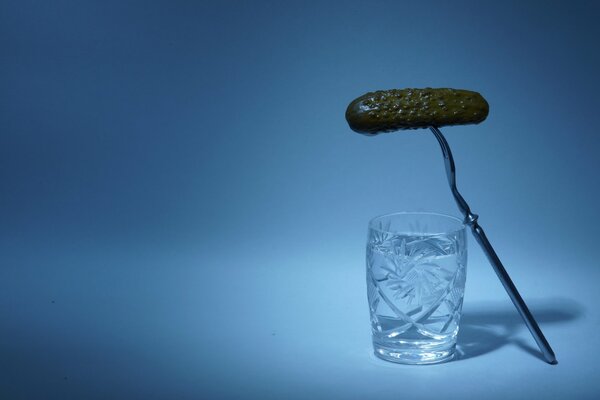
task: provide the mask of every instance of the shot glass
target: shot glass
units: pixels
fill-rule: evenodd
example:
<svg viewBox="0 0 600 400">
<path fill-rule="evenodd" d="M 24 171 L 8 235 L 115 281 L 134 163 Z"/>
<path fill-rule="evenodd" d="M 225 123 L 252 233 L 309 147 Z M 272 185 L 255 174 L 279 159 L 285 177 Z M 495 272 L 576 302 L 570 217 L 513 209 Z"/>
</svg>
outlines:
<svg viewBox="0 0 600 400">
<path fill-rule="evenodd" d="M 371 320 L 373 345 L 375 355 L 385 360 L 407 364 L 430 364 L 449 360 L 454 357 L 464 294 L 466 275 L 467 251 L 465 226 L 460 219 L 442 214 L 419 212 L 401 212 L 376 217 L 369 222 L 366 258 L 366 271 L 368 298 Z"/>
</svg>

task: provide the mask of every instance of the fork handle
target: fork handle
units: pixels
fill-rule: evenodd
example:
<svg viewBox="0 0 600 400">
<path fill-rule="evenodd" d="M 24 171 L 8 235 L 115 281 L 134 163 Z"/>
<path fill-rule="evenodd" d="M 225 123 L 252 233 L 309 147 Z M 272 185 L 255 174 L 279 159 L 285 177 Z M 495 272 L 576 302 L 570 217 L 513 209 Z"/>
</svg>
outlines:
<svg viewBox="0 0 600 400">
<path fill-rule="evenodd" d="M 484 231 L 478 223 L 478 215 L 471 212 L 470 208 L 462 196 L 458 191 L 456 184 L 456 174 L 454 160 L 449 146 L 445 138 L 437 127 L 432 126 L 430 129 L 433 133 L 441 146 L 444 157 L 447 177 L 451 190 L 460 210 L 463 214 L 465 224 L 469 225 L 476 240 L 482 248 L 494 270 L 517 310 L 521 316 L 541 351 L 546 361 L 551 364 L 558 364 L 555 355 L 550 345 L 543 334 L 539 326 L 518 291 L 486 236 Z"/>
</svg>

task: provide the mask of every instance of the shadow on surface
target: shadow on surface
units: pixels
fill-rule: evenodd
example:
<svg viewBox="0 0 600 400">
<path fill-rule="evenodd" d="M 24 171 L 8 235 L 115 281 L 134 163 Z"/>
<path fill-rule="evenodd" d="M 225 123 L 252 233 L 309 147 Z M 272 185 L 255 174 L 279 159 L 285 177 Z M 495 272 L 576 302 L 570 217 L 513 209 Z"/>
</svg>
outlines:
<svg viewBox="0 0 600 400">
<path fill-rule="evenodd" d="M 545 360 L 532 337 L 524 338 L 520 333 L 527 329 L 522 319 L 510 301 L 500 303 L 490 302 L 470 304 L 466 304 L 463 311 L 457 345 L 457 360 L 463 360 L 479 356 L 496 350 L 506 345 L 514 345 L 526 352 L 540 359 Z M 583 315 L 584 309 L 580 304 L 570 299 L 558 298 L 528 301 L 529 308 L 542 330 L 549 324 L 560 324 L 576 320 Z"/>
</svg>

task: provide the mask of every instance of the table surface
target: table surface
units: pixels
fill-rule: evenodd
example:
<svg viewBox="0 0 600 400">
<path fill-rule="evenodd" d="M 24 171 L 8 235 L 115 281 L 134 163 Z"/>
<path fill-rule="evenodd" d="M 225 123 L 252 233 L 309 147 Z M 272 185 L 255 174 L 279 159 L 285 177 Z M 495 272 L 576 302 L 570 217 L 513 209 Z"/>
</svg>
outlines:
<svg viewBox="0 0 600 400">
<path fill-rule="evenodd" d="M 0 346 L 4 366 L 0 380 L 3 392 L 18 398 L 165 398 L 176 394 L 176 398 L 196 398 L 209 395 L 219 398 L 360 398 L 402 395 L 426 399 L 443 390 L 445 397 L 456 399 L 474 396 L 524 398 L 592 398 L 600 389 L 593 360 L 600 356 L 597 329 L 600 317 L 598 310 L 590 307 L 599 273 L 565 277 L 561 266 L 545 265 L 549 272 L 535 279 L 517 272 L 512 275 L 556 353 L 560 364 L 553 366 L 545 363 L 529 334 L 480 251 L 471 244 L 466 294 L 458 343 L 458 358 L 448 363 L 426 366 L 395 365 L 378 359 L 372 354 L 361 248 L 329 248 L 320 243 L 301 251 L 266 258 L 250 247 L 233 253 L 217 246 L 211 257 L 183 250 L 146 254 L 125 249 L 76 249 L 67 257 L 56 254 L 50 249 L 26 256 L 31 264 L 0 270 L 1 280 L 12 284 L 0 293 L 0 313 L 3 317 Z M 568 288 L 569 296 L 552 295 Z"/>
</svg>

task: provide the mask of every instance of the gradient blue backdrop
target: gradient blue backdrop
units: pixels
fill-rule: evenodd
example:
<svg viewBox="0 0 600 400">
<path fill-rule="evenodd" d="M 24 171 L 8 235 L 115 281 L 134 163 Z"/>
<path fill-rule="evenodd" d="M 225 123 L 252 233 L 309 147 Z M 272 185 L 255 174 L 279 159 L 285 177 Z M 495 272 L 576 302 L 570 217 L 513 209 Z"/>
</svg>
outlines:
<svg viewBox="0 0 600 400">
<path fill-rule="evenodd" d="M 600 90 L 598 49 L 600 6 L 595 1 L 493 2 L 489 1 L 261 2 L 2 1 L 0 11 L 0 397 L 8 399 L 387 398 L 496 398 L 593 398 L 600 393 L 597 362 L 600 355 L 598 265 L 600 138 L 597 129 Z M 437 366 L 411 367 L 388 364 L 372 357 L 363 263 L 367 221 L 374 215 L 401 210 L 424 210 L 459 214 L 448 190 L 440 150 L 432 135 L 425 130 L 366 138 L 350 131 L 343 117 L 347 102 L 369 90 L 424 86 L 465 88 L 481 92 L 491 104 L 490 117 L 481 125 L 444 129 L 455 155 L 461 189 L 555 349 L 560 363 L 553 367 L 541 361 L 534 344 L 474 240 L 470 240 L 467 288 L 458 360 Z"/>
</svg>

